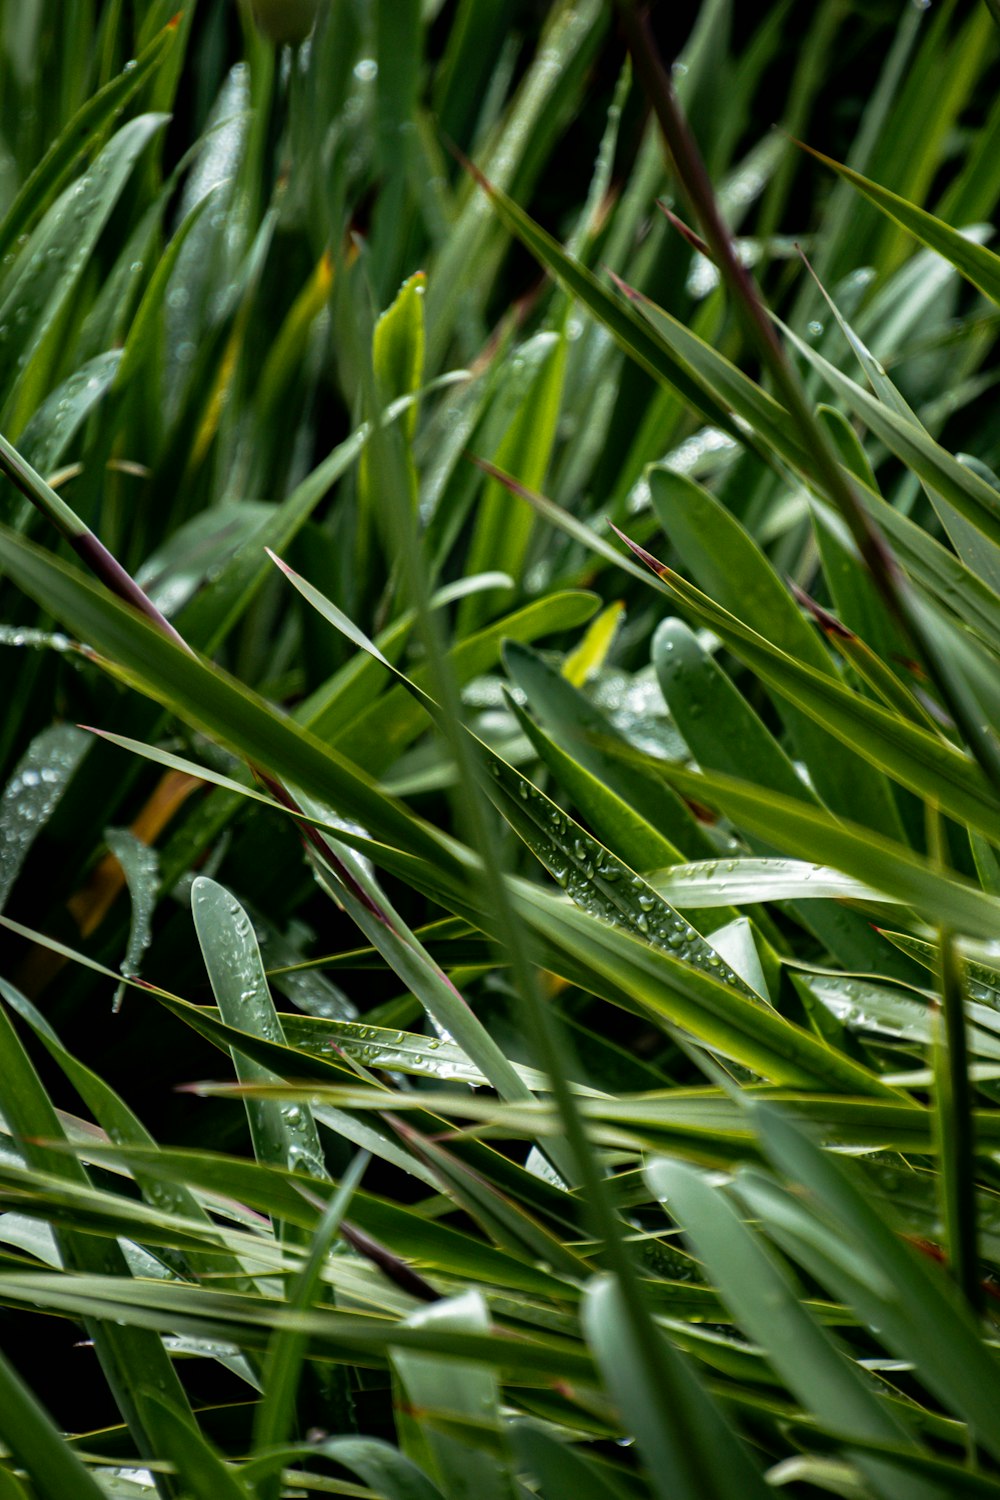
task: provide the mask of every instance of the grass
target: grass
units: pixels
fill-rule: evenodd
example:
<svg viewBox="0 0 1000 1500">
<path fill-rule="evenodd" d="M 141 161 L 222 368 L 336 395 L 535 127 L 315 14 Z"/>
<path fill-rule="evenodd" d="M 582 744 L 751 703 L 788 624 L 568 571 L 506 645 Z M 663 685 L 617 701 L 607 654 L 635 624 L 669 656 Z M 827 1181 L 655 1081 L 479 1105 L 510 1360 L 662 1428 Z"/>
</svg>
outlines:
<svg viewBox="0 0 1000 1500">
<path fill-rule="evenodd" d="M 597 2 L 170 6 L 37 2 L 0 13 L 0 692 L 0 1122 L 0 1500 L 108 1495 L 523 1500 L 719 1500 L 782 1491 L 890 1500 L 1000 1494 L 996 1282 L 1000 1267 L 1000 480 L 993 406 L 1000 264 L 988 230 L 999 196 L 996 21 L 991 5 L 773 5 L 751 21 L 724 0 L 704 0 L 686 37 L 675 18 Z"/>
</svg>

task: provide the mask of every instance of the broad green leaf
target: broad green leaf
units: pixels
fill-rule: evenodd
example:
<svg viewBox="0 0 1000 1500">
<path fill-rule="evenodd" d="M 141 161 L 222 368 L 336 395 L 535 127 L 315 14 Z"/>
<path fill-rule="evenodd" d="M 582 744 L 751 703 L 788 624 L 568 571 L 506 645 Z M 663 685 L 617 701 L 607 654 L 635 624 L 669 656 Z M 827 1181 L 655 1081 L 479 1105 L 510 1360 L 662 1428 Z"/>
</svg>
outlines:
<svg viewBox="0 0 1000 1500">
<path fill-rule="evenodd" d="M 701 591 L 751 630 L 798 663 L 837 683 L 838 677 L 829 654 L 758 547 L 740 525 L 707 490 L 687 478 L 654 465 L 648 475 L 653 505 L 662 525 L 697 578 Z M 886 835 L 900 837 L 901 826 L 888 788 L 875 770 L 860 766 L 851 739 L 849 756 L 832 754 L 825 724 L 808 715 L 800 702 L 784 698 L 780 707 L 786 727 L 821 799 L 835 812 L 867 817 Z"/>
<path fill-rule="evenodd" d="M 270 993 L 250 919 L 234 897 L 216 882 L 199 876 L 192 887 L 192 910 L 197 936 L 223 1021 L 235 1029 L 253 1034 L 281 1046 L 285 1038 Z M 257 1160 L 292 1167 L 313 1178 L 326 1176 L 323 1153 L 309 1107 L 272 1105 L 248 1101 L 247 1112 Z M 274 1075 L 237 1052 L 233 1053 L 238 1076 L 242 1082 L 269 1081 Z"/>
<path fill-rule="evenodd" d="M 690 1167 L 661 1159 L 647 1166 L 646 1177 L 656 1196 L 693 1241 L 701 1260 L 747 1335 L 764 1349 L 766 1356 L 804 1407 L 822 1413 L 824 1420 L 848 1437 L 904 1443 L 912 1441 L 904 1424 L 875 1393 L 844 1350 L 819 1325 L 801 1303 L 801 1291 L 755 1230 L 745 1223 L 719 1189 Z"/>
<path fill-rule="evenodd" d="M 637 1336 L 621 1286 L 608 1276 L 590 1285 L 583 1311 L 585 1334 L 619 1411 L 619 1419 L 625 1431 L 635 1437 L 648 1470 L 654 1494 L 670 1500 L 724 1500 L 736 1493 L 750 1497 L 763 1496 L 768 1492 L 762 1476 L 735 1431 L 706 1392 L 685 1357 L 673 1348 L 665 1335 L 646 1345 Z"/>
<path fill-rule="evenodd" d="M 945 875 L 924 859 L 862 827 L 833 819 L 829 814 L 718 773 L 698 774 L 673 765 L 661 771 L 675 786 L 707 804 L 717 806 L 750 831 L 794 857 L 807 859 L 816 857 L 919 911 L 929 923 L 945 914 L 958 930 L 977 937 L 989 937 L 995 930 L 994 899 L 954 875 Z"/>
<path fill-rule="evenodd" d="M 470 1443 L 463 1443 L 450 1433 L 436 1431 L 432 1422 L 418 1423 L 404 1415 L 410 1408 L 428 1416 L 436 1411 L 473 1418 L 500 1431 L 500 1391 L 494 1373 L 451 1360 L 443 1361 L 400 1349 L 393 1351 L 392 1362 L 402 1388 L 401 1444 L 410 1457 L 436 1481 L 451 1500 L 469 1500 L 481 1496 L 486 1500 L 501 1500 L 516 1493 L 508 1463 Z M 487 1332 L 490 1318 L 485 1301 L 472 1290 L 461 1295 L 415 1311 L 407 1321 L 411 1327 L 431 1327 L 445 1331 L 457 1328 Z"/>
</svg>

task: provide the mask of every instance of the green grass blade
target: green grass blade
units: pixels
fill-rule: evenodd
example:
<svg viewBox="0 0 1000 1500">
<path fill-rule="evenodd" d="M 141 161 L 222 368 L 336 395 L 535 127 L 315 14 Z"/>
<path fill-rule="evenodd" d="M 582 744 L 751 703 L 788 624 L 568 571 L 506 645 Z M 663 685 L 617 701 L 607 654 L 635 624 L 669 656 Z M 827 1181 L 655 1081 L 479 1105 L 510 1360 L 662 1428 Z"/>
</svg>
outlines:
<svg viewBox="0 0 1000 1500">
<path fill-rule="evenodd" d="M 622 1428 L 635 1437 L 647 1467 L 653 1493 L 665 1500 L 728 1500 L 734 1493 L 762 1499 L 769 1492 L 763 1478 L 740 1439 L 702 1387 L 689 1364 L 662 1334 L 644 1346 L 637 1343 L 631 1333 L 618 1285 L 609 1277 L 591 1285 L 584 1307 L 584 1327 L 595 1358 L 618 1407 Z"/>
<path fill-rule="evenodd" d="M 811 155 L 835 172 L 841 180 L 851 185 L 868 201 L 930 249 L 941 255 L 976 287 L 995 302 L 1000 302 L 1000 256 L 971 240 L 934 215 L 865 177 L 852 169 L 809 147 L 805 147 Z"/>
<path fill-rule="evenodd" d="M 951 875 L 945 877 L 924 859 L 862 827 L 833 819 L 829 814 L 718 773 L 698 774 L 673 765 L 660 771 L 676 787 L 705 804 L 717 806 L 745 828 L 796 858 L 821 860 L 916 908 L 930 924 L 940 920 L 943 912 L 957 930 L 979 937 L 991 936 L 996 924 L 995 900 L 971 884 Z"/>
<path fill-rule="evenodd" d="M 286 1330 L 273 1335 L 262 1372 L 263 1396 L 254 1417 L 254 1448 L 261 1449 L 285 1442 L 293 1425 L 295 1394 L 307 1348 L 305 1336 Z M 323 1264 L 365 1170 L 368 1158 L 362 1155 L 355 1158 L 323 1213 L 312 1239 L 306 1263 L 289 1288 L 288 1306 L 305 1310 L 313 1301 L 319 1288 Z M 264 1500 L 281 1492 L 277 1476 L 265 1483 L 259 1480 L 255 1492 Z"/>
<path fill-rule="evenodd" d="M 75 168 L 104 129 L 126 106 L 147 81 L 173 46 L 177 29 L 175 23 L 169 23 L 152 39 L 130 67 L 92 96 L 67 124 L 24 183 L 0 224 L 0 259 L 7 253 L 45 206 L 50 197 L 64 186 Z"/>
<path fill-rule="evenodd" d="M 803 1306 L 800 1292 L 776 1257 L 766 1249 L 758 1233 L 745 1223 L 721 1192 L 693 1168 L 662 1159 L 647 1166 L 646 1176 L 658 1199 L 694 1241 L 699 1257 L 748 1336 L 762 1347 L 797 1399 L 807 1408 L 824 1413 L 824 1419 L 845 1436 L 893 1443 L 913 1441 L 903 1423 L 878 1396 L 846 1355 Z"/>
<path fill-rule="evenodd" d="M 204 877 L 197 877 L 192 888 L 192 911 L 197 935 L 220 1013 L 230 1027 L 279 1045 L 284 1045 L 283 1028 L 272 1001 L 251 921 L 234 897 L 223 887 Z M 326 1172 L 318 1134 L 309 1109 L 247 1102 L 247 1112 L 257 1160 L 297 1168 L 310 1177 L 324 1177 Z M 233 1053 L 240 1082 L 268 1081 L 274 1076 L 237 1052 Z"/>
<path fill-rule="evenodd" d="M 34 1490 L 46 1500 L 102 1500 L 104 1491 L 64 1441 L 51 1419 L 30 1393 L 24 1382 L 4 1356 L 0 1353 L 0 1430 L 5 1445 L 29 1477 Z M 14 1480 L 8 1486 L 11 1500 L 25 1493 Z"/>
</svg>

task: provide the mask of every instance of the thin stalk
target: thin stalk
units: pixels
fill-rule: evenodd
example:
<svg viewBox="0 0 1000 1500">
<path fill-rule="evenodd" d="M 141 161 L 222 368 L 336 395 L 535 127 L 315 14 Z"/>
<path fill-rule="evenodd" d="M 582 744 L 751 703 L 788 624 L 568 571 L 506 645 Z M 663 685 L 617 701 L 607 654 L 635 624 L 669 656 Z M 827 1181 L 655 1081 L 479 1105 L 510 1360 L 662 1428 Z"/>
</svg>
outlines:
<svg viewBox="0 0 1000 1500">
<path fill-rule="evenodd" d="M 544 1152 L 562 1174 L 573 1180 L 605 1265 L 617 1278 L 635 1344 L 643 1364 L 643 1376 L 650 1389 L 663 1394 L 672 1389 L 672 1376 L 664 1351 L 664 1333 L 656 1324 L 645 1296 L 606 1169 L 592 1143 L 570 1082 L 574 1072 L 565 1031 L 541 990 L 506 881 L 504 854 L 490 803 L 483 789 L 485 774 L 472 737 L 465 731 L 460 693 L 441 639 L 437 619 L 430 606 L 431 594 L 417 514 L 409 503 L 404 457 L 398 432 L 379 429 L 372 435 L 372 477 L 385 505 L 385 536 L 394 543 L 402 583 L 414 608 L 429 667 L 431 693 L 442 709 L 441 728 L 457 768 L 459 785 L 465 794 L 460 811 L 470 843 L 482 859 L 483 883 L 497 917 L 496 936 L 508 959 L 520 1022 L 548 1079 L 552 1098 L 562 1123 L 565 1139 L 544 1141 Z M 366 400 L 373 411 L 378 409 L 378 379 L 367 357 L 362 364 Z"/>
<path fill-rule="evenodd" d="M 678 181 L 700 225 L 709 251 L 732 295 L 734 310 L 745 333 L 774 382 L 775 389 L 801 433 L 812 460 L 814 480 L 841 513 L 880 594 L 918 653 L 926 660 L 948 708 L 988 779 L 1000 788 L 1000 747 L 984 728 L 969 695 L 950 681 L 949 664 L 943 659 L 906 578 L 881 533 L 869 517 L 841 467 L 831 442 L 814 414 L 802 382 L 784 350 L 754 280 L 736 254 L 711 181 L 693 135 L 676 98 L 669 73 L 664 66 L 646 12 L 632 0 L 619 0 L 620 19 L 636 72 L 659 124 Z"/>
<path fill-rule="evenodd" d="M 296 1393 L 309 1341 L 307 1336 L 294 1327 L 276 1329 L 269 1341 L 262 1379 L 263 1396 L 256 1409 L 253 1434 L 255 1451 L 278 1446 L 288 1440 L 294 1422 Z M 290 1288 L 286 1305 L 293 1311 L 306 1312 L 322 1286 L 322 1272 L 333 1239 L 345 1228 L 342 1221 L 370 1159 L 367 1152 L 361 1152 L 353 1159 L 317 1225 L 305 1264 Z M 280 1472 L 258 1481 L 257 1500 L 278 1500 L 282 1489 Z"/>
<path fill-rule="evenodd" d="M 939 927 L 938 979 L 941 1003 L 933 1051 L 935 1083 L 935 1117 L 939 1151 L 941 1205 L 946 1250 L 950 1272 L 975 1314 L 982 1308 L 975 1184 L 975 1141 L 972 1090 L 969 1077 L 969 1058 L 962 967 L 952 930 L 943 923 Z M 929 852 L 939 865 L 944 866 L 945 831 L 939 809 L 927 806 Z"/>
</svg>

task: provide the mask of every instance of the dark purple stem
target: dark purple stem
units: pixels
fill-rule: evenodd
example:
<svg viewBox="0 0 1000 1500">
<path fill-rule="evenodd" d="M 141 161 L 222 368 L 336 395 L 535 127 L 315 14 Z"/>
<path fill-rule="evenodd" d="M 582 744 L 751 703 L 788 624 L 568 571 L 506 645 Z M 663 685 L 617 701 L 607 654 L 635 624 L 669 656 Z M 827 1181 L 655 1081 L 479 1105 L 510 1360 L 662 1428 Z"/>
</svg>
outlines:
<svg viewBox="0 0 1000 1500">
<path fill-rule="evenodd" d="M 690 128 L 677 102 L 670 76 L 662 63 L 647 12 L 626 0 L 620 0 L 621 19 L 634 67 L 659 124 L 678 180 L 702 227 L 711 255 L 734 294 L 735 310 L 806 439 L 820 482 L 843 514 L 882 595 L 896 616 L 909 625 L 909 613 L 901 596 L 903 581 L 894 557 L 864 511 L 844 477 L 787 358 L 751 275 L 736 254 L 709 176 Z"/>
</svg>

